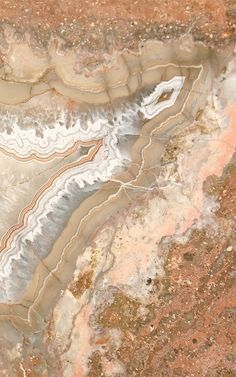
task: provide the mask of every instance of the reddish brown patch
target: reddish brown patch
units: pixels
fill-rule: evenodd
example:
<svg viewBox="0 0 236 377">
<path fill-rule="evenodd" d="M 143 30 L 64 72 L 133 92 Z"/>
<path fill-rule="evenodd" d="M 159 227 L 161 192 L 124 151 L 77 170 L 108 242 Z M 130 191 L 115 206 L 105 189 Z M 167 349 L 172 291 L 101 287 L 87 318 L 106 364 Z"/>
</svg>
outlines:
<svg viewBox="0 0 236 377">
<path fill-rule="evenodd" d="M 1 20 L 14 25 L 22 31 L 31 30 L 41 38 L 45 38 L 49 34 L 56 31 L 65 40 L 75 43 L 80 43 L 82 47 L 91 47 L 102 50 L 108 48 L 111 44 L 115 47 L 125 47 L 143 39 L 147 39 L 148 35 L 152 38 L 162 38 L 168 35 L 176 37 L 180 33 L 182 34 L 191 29 L 197 39 L 207 39 L 218 44 L 218 39 L 222 40 L 235 37 L 235 4 L 233 0 L 199 0 L 195 1 L 183 0 L 164 1 L 156 0 L 111 0 L 95 1 L 85 0 L 81 1 L 39 0 L 35 1 L 27 0 L 13 0 L 5 1 L 1 0 L 0 4 L 1 10 Z"/>
<path fill-rule="evenodd" d="M 219 179 L 212 177 L 208 179 L 205 185 L 207 195 L 211 195 L 219 202 L 220 206 L 216 213 L 215 221 L 216 231 L 212 229 L 193 230 L 188 242 L 184 245 L 171 242 L 163 244 L 163 251 L 168 247 L 169 253 L 165 266 L 166 272 L 166 277 L 161 283 L 162 287 L 157 304 L 149 305 L 148 309 L 152 315 L 142 321 L 138 315 L 140 303 L 123 295 L 118 295 L 112 304 L 107 307 L 99 316 L 99 325 L 109 328 L 117 328 L 122 332 L 122 345 L 114 355 L 112 350 L 107 347 L 107 358 L 117 357 L 126 367 L 126 377 L 168 377 L 172 376 L 187 377 L 235 377 L 236 347 L 236 321 L 235 268 L 236 222 L 235 224 L 236 172 L 235 166 L 231 164 L 224 176 Z M 94 377 L 105 375 L 103 371 L 98 372 L 91 368 L 89 376 Z M 96 361 L 101 357 L 96 351 Z"/>
<path fill-rule="evenodd" d="M 128 330 L 132 332 L 135 332 L 147 322 L 150 317 L 150 312 L 145 316 L 139 313 L 142 306 L 138 301 L 132 299 L 125 295 L 121 293 L 114 294 L 114 300 L 111 305 L 107 306 L 103 312 L 99 316 L 98 323 L 108 328 L 112 328 L 116 327 L 122 330 Z"/>
<path fill-rule="evenodd" d="M 89 366 L 89 370 L 88 377 L 100 377 L 104 376 L 105 377 L 102 370 L 101 357 L 99 353 L 100 352 L 94 352 L 91 358 L 90 357 Z"/>
<path fill-rule="evenodd" d="M 40 377 L 42 374 L 41 368 L 42 362 L 41 356 L 32 354 L 23 362 L 22 362 L 18 364 L 17 373 L 17 377 Z"/>
<path fill-rule="evenodd" d="M 72 282 L 70 286 L 69 285 L 69 289 L 73 295 L 77 298 L 78 298 L 82 295 L 85 290 L 91 287 L 92 283 L 93 271 L 88 271 L 86 272 L 76 280 Z"/>
<path fill-rule="evenodd" d="M 223 24 L 226 19 L 227 1 L 219 0 L 192 1 L 184 0 L 180 2 L 176 0 L 169 2 L 165 2 L 158 0 L 141 0 L 137 1 L 123 0 L 112 0 L 95 1 L 85 0 L 77 2 L 70 0 L 65 2 L 57 0 L 38 0 L 33 2 L 30 0 L 24 0 L 24 3 L 20 0 L 10 0 L 8 1 L 1 1 L 1 18 L 11 20 L 19 23 L 21 19 L 32 24 L 37 22 L 42 23 L 44 22 L 46 27 L 55 27 L 66 21 L 71 23 L 74 19 L 86 22 L 91 18 L 99 19 L 104 23 L 106 18 L 111 18 L 114 22 L 117 18 L 125 20 L 136 20 L 163 21 L 169 22 L 178 20 L 184 22 L 191 19 L 199 13 L 203 15 L 205 20 L 210 20 L 216 23 Z"/>
</svg>

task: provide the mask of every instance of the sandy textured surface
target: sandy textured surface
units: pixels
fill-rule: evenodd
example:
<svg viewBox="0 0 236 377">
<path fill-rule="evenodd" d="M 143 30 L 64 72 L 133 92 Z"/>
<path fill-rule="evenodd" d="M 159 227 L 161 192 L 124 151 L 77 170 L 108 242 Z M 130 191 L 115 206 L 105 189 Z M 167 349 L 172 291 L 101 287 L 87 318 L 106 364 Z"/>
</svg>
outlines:
<svg viewBox="0 0 236 377">
<path fill-rule="evenodd" d="M 222 44 L 235 38 L 235 2 L 231 0 L 201 0 L 193 1 L 185 0 L 181 1 L 139 0 L 134 1 L 102 0 L 91 1 L 85 0 L 75 2 L 71 0 L 66 1 L 54 0 L 47 1 L 43 0 L 37 0 L 33 2 L 29 0 L 14 0 L 5 1 L 1 0 L 1 19 L 16 28 L 19 32 L 32 30 L 35 40 L 43 44 L 50 39 L 51 33 L 61 37 L 67 44 L 91 50 L 92 55 L 90 59 L 94 59 L 94 50 L 97 50 L 98 54 L 105 50 L 125 48 L 136 45 L 138 41 L 156 38 L 158 39 L 176 37 L 189 31 L 198 39 L 204 39 L 213 44 Z"/>
</svg>

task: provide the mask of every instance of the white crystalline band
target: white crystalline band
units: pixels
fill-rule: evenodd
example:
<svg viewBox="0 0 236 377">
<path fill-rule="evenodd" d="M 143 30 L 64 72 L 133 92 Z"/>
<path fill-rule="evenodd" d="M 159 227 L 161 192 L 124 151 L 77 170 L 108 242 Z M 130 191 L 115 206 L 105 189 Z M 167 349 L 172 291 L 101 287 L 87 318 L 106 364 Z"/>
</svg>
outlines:
<svg viewBox="0 0 236 377">
<path fill-rule="evenodd" d="M 66 110 L 61 110 L 58 114 L 51 127 L 47 125 L 47 117 L 44 124 L 42 120 L 37 122 L 42 126 L 42 137 L 36 135 L 37 127 L 24 129 L 18 125 L 15 118 L 4 119 L 5 124 L 10 121 L 9 127 L 13 132 L 5 131 L 0 133 L 0 146 L 10 153 L 14 153 L 21 157 L 26 158 L 34 153 L 45 158 L 56 152 L 63 152 L 72 147 L 77 141 L 86 142 L 93 140 L 97 140 L 105 137 L 114 126 L 107 121 L 107 113 L 102 109 L 97 110 L 95 107 L 94 111 L 90 110 L 88 114 L 83 113 L 71 114 Z M 131 108 L 123 104 L 117 109 L 113 109 L 112 118 L 116 119 L 115 124 L 118 125 L 127 120 L 134 120 L 137 118 L 138 106 L 132 104 Z M 35 119 L 37 120 L 37 114 L 35 114 Z"/>
<path fill-rule="evenodd" d="M 20 143 L 14 143 L 13 138 L 8 140 L 8 145 L 14 145 L 18 152 L 29 153 L 32 146 L 39 152 L 49 153 L 59 147 L 64 148 L 77 138 L 86 141 L 103 138 L 103 144 L 93 161 L 88 162 L 75 168 L 70 168 L 59 176 L 42 195 L 33 209 L 29 211 L 28 216 L 23 227 L 14 234 L 10 244 L 0 256 L 0 303 L 10 303 L 20 300 L 27 286 L 30 282 L 37 266 L 50 252 L 52 245 L 58 237 L 74 209 L 78 207 L 81 200 L 87 197 L 91 191 L 96 191 L 102 182 L 108 182 L 116 172 L 129 163 L 129 156 L 122 153 L 122 142 L 126 136 L 139 134 L 140 128 L 138 111 L 142 111 L 145 117 L 149 119 L 174 104 L 184 82 L 184 78 L 177 76 L 170 80 L 157 85 L 151 95 L 147 95 L 141 102 L 141 106 L 134 104 L 122 105 L 111 114 L 113 121 L 109 123 L 108 114 L 94 111 L 94 116 L 87 120 L 87 128 L 81 127 L 80 118 L 76 121 L 74 127 L 67 128 L 57 123 L 53 129 L 47 129 L 43 131 L 44 138 L 38 144 L 33 137 L 33 130 L 23 130 L 19 137 Z M 158 99 L 163 92 L 173 90 L 169 99 L 158 103 Z M 18 129 L 13 132 L 15 136 Z"/>
<path fill-rule="evenodd" d="M 176 76 L 170 80 L 162 82 L 156 86 L 153 92 L 148 96 L 144 98 L 142 104 L 141 109 L 146 119 L 151 119 L 156 116 L 162 111 L 174 105 L 179 94 L 183 86 L 186 77 L 180 76 Z M 157 102 L 163 93 L 167 93 L 173 91 L 169 99 L 163 101 Z"/>
<path fill-rule="evenodd" d="M 37 113 L 32 120 L 28 117 L 18 121 L 26 124 L 25 129 L 19 127 L 17 117 L 11 116 L 5 117 L 1 116 L 0 123 L 3 122 L 8 129 L 0 133 L 0 147 L 9 153 L 13 153 L 21 157 L 26 158 L 34 154 L 42 156 L 46 158 L 55 153 L 62 153 L 73 146 L 76 141 L 86 142 L 92 140 L 96 140 L 107 135 L 110 129 L 122 123 L 124 119 L 137 118 L 138 111 L 144 114 L 145 119 L 151 119 L 167 108 L 171 107 L 175 102 L 184 83 L 185 78 L 181 76 L 176 76 L 170 80 L 162 82 L 156 86 L 152 93 L 144 97 L 141 102 L 141 107 L 134 103 L 129 107 L 123 104 L 119 108 L 112 111 L 112 118 L 115 119 L 114 124 L 109 124 L 106 111 L 101 108 L 90 110 L 89 115 L 85 118 L 85 114 L 77 112 L 77 114 L 68 114 L 68 110 L 64 110 L 56 111 L 56 117 L 53 121 L 51 126 L 48 125 L 49 121 L 46 117 L 44 122 L 40 117 L 37 121 Z M 27 123 L 35 122 L 42 127 L 41 136 L 37 136 L 37 125 L 33 128 L 27 127 Z M 157 101 L 163 93 L 173 91 L 169 99 L 159 102 Z"/>
<path fill-rule="evenodd" d="M 15 234 L 11 244 L 10 248 L 3 253 L 0 260 L 0 303 L 10 303 L 20 300 L 28 284 L 31 280 L 34 274 L 35 269 L 41 260 L 47 256 L 53 243 L 58 236 L 68 218 L 71 214 L 74 208 L 78 206 L 78 198 L 86 196 L 89 191 L 94 191 L 98 189 L 101 183 L 109 181 L 115 171 L 120 170 L 126 163 L 117 146 L 118 141 L 117 136 L 124 133 L 127 125 L 124 121 L 123 124 L 116 128 L 104 139 L 103 146 L 98 152 L 94 160 L 86 163 L 76 168 L 70 169 L 57 178 L 51 187 L 42 196 L 38 204 L 30 213 L 25 227 Z"/>
</svg>

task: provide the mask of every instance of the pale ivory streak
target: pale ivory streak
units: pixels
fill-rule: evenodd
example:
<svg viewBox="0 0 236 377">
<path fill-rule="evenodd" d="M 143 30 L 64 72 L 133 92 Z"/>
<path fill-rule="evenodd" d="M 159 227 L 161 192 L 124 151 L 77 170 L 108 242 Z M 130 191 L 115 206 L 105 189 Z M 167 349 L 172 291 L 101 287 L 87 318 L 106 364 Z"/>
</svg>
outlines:
<svg viewBox="0 0 236 377">
<path fill-rule="evenodd" d="M 89 142 L 76 141 L 73 145 L 74 146 L 70 147 L 63 152 L 54 152 L 48 156 L 45 156 L 42 154 L 33 153 L 26 157 L 22 157 L 19 155 L 13 152 L 8 151 L 8 150 L 1 147 L 0 146 L 0 151 L 6 155 L 15 159 L 16 160 L 26 162 L 33 160 L 44 162 L 47 162 L 54 159 L 58 157 L 63 158 L 72 154 L 78 150 L 79 146 L 86 146 L 86 147 L 91 145 L 91 143 Z"/>
</svg>

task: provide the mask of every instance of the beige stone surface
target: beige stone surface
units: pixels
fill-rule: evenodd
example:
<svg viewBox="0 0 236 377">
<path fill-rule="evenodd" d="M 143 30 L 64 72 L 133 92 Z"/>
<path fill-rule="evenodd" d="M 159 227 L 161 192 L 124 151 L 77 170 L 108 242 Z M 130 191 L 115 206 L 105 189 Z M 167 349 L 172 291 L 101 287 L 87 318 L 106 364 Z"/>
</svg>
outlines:
<svg viewBox="0 0 236 377">
<path fill-rule="evenodd" d="M 112 1 L 77 1 L 1 1 L 0 30 L 0 207 L 0 377 L 227 377 L 234 377 L 236 356 L 235 311 L 235 171 L 236 113 L 235 6 L 233 1 Z"/>
</svg>

